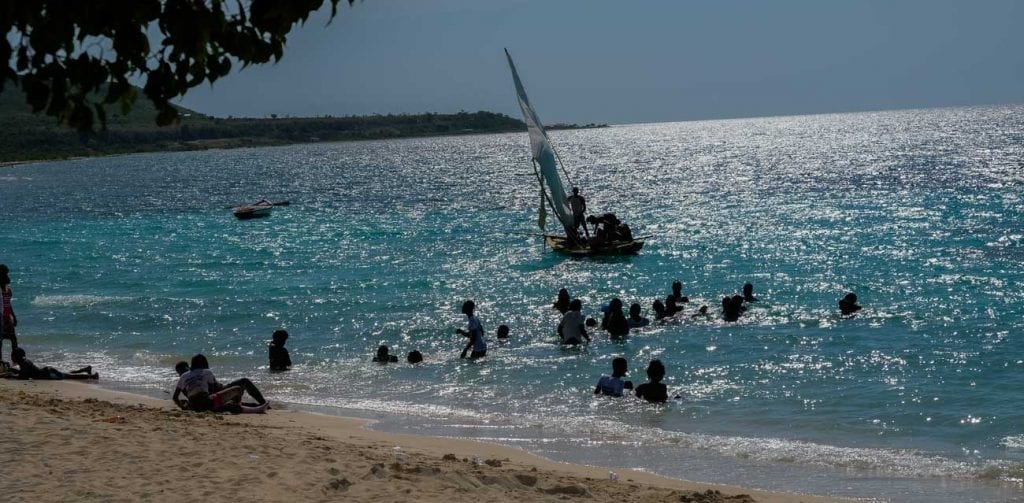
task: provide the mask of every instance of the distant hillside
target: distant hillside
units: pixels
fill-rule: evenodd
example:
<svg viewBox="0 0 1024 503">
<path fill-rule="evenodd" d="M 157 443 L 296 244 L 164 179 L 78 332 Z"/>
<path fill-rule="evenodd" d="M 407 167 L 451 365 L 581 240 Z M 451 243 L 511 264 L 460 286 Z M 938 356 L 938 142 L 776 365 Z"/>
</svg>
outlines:
<svg viewBox="0 0 1024 503">
<path fill-rule="evenodd" d="M 62 158 L 148 151 L 188 150 L 268 145 L 320 141 L 360 140 L 423 136 L 525 131 L 525 123 L 502 114 L 480 111 L 475 113 L 359 116 L 342 117 L 253 119 L 249 118 L 214 118 L 181 107 L 181 124 L 162 128 L 155 126 L 155 109 L 141 94 L 128 116 L 120 116 L 118 105 L 107 107 L 108 127 L 106 131 L 86 136 L 58 126 L 53 118 L 31 113 L 19 91 L 7 86 L 0 95 L 0 162 Z"/>
</svg>

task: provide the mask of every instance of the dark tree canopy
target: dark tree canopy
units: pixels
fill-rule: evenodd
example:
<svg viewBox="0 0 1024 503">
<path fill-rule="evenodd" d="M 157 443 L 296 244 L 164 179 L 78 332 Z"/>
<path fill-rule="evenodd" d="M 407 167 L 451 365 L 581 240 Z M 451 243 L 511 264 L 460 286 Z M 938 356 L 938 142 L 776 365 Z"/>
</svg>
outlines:
<svg viewBox="0 0 1024 503">
<path fill-rule="evenodd" d="M 118 103 L 126 114 L 138 96 L 132 81 L 141 82 L 144 95 L 157 107 L 157 125 L 167 125 L 177 120 L 177 111 L 168 101 L 205 82 L 213 82 L 229 73 L 234 63 L 243 66 L 281 60 L 288 32 L 329 1 L 333 20 L 339 0 L 0 0 L 0 59 L 9 62 L 0 77 L 0 93 L 10 83 L 22 89 L 34 113 L 43 112 L 80 131 L 91 131 L 97 119 L 105 128 L 106 120 L 104 105 Z M 151 33 L 163 38 L 154 44 Z"/>
</svg>

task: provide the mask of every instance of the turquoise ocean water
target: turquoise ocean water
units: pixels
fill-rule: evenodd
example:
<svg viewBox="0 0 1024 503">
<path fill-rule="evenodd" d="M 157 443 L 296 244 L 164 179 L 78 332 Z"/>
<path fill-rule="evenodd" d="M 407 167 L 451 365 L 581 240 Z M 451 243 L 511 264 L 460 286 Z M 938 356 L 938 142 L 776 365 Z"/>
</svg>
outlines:
<svg viewBox="0 0 1024 503">
<path fill-rule="evenodd" d="M 554 458 L 601 465 L 635 467 L 683 478 L 897 501 L 1018 501 L 1024 497 L 1024 106 L 1001 106 L 624 126 L 550 134 L 593 211 L 614 211 L 640 235 L 655 235 L 638 257 L 576 260 L 550 253 L 535 236 L 539 195 L 529 162 L 526 133 L 139 155 L 21 165 L 0 169 L 0 261 L 11 266 L 21 343 L 37 362 L 68 367 L 92 362 L 107 385 L 163 397 L 174 383 L 173 362 L 203 351 L 222 378 L 249 376 L 272 398 L 295 407 L 382 419 L 378 429 L 498 440 Z M 751 281 L 760 300 L 738 323 L 686 320 L 636 331 L 627 342 L 611 342 L 601 332 L 585 350 L 561 350 L 554 344 L 557 315 L 549 306 L 561 286 L 582 299 L 589 315 L 613 296 L 645 306 L 667 294 L 674 278 L 683 281 L 688 313 L 705 303 L 717 314 L 720 297 Z M 594 384 L 615 356 L 625 356 L 638 384 L 648 361 L 660 357 L 668 368 L 667 385 L 684 399 L 663 407 L 591 396 Z M 510 343 L 492 343 L 485 362 L 460 362 L 460 304 L 473 298 L 489 335 L 502 322 L 512 327 Z M 276 328 L 287 328 L 295 370 L 273 375 L 266 370 L 266 341 Z M 267 219 L 237 222 L 225 207 L 263 197 L 293 202 Z M 420 349 L 427 359 L 421 366 L 369 364 L 370 355 L 383 342 L 400 353 Z M 856 291 L 865 310 L 852 319 L 840 320 L 835 303 L 846 291 Z"/>
</svg>

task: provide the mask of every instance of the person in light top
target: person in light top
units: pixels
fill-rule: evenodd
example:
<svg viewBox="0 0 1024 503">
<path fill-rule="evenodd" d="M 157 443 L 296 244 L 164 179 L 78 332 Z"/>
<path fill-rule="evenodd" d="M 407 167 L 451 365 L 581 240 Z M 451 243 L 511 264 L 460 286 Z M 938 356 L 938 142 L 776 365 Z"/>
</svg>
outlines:
<svg viewBox="0 0 1024 503">
<path fill-rule="evenodd" d="M 632 390 L 633 386 L 632 382 L 623 380 L 627 372 L 627 362 L 625 358 L 619 357 L 612 360 L 612 375 L 602 375 L 593 393 L 616 397 L 622 397 L 625 390 Z"/>
<path fill-rule="evenodd" d="M 471 300 L 466 300 L 462 307 L 462 313 L 467 316 L 467 330 L 456 329 L 457 333 L 469 338 L 469 341 L 460 355 L 460 358 L 466 358 L 468 353 L 471 360 L 482 358 L 486 356 L 487 346 L 484 336 L 484 331 L 482 323 L 478 317 L 474 315 L 475 307 L 475 303 Z"/>
<path fill-rule="evenodd" d="M 584 338 L 589 342 L 590 338 L 587 332 L 581 312 L 583 302 L 579 299 L 575 299 L 570 302 L 569 311 L 564 315 L 557 328 L 557 331 L 560 338 L 560 343 L 564 345 L 577 345 L 582 343 Z"/>
</svg>

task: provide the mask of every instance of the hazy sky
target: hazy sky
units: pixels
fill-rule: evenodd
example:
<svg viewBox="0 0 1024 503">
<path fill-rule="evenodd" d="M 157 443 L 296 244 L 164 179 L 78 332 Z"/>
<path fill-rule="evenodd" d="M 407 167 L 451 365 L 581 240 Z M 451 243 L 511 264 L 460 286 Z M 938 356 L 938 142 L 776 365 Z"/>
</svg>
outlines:
<svg viewBox="0 0 1024 503">
<path fill-rule="evenodd" d="M 536 109 L 545 122 L 582 122 L 627 123 L 940 106 L 1024 102 L 1024 0 L 807 0 L 803 1 L 681 0 L 666 1 L 536 0 L 363 0 L 350 7 L 343 5 L 333 23 L 325 27 L 326 15 L 320 14 L 292 33 L 281 63 L 237 71 L 217 83 L 192 90 L 180 103 L 203 112 L 223 116 L 263 116 L 273 113 L 298 116 L 472 111 L 488 109 L 520 117 L 502 48 L 509 48 Z"/>
</svg>

